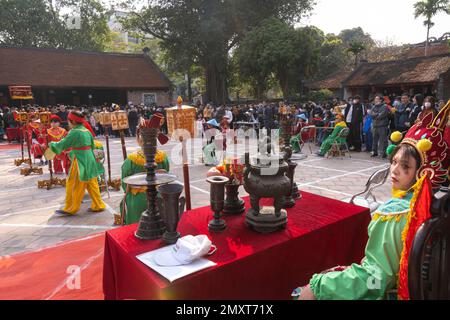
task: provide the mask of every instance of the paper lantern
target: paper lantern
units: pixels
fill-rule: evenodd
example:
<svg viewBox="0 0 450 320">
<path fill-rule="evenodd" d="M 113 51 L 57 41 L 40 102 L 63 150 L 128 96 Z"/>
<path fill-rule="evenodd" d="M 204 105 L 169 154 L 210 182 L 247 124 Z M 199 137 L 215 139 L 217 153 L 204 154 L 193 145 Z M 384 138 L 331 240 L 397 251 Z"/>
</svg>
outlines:
<svg viewBox="0 0 450 320">
<path fill-rule="evenodd" d="M 183 129 L 189 132 L 191 138 L 195 137 L 196 108 L 188 106 L 184 106 L 178 107 L 170 108 L 166 110 L 166 114 L 169 136 L 172 136 L 175 131 L 178 130 Z"/>
</svg>

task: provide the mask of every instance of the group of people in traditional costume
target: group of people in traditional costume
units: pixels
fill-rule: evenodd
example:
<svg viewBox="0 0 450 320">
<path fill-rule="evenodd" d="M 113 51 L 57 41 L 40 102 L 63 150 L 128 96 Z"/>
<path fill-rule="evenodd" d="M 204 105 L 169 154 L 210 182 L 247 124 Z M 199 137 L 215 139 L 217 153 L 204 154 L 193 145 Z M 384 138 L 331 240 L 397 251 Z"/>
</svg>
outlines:
<svg viewBox="0 0 450 320">
<path fill-rule="evenodd" d="M 431 203 L 431 198 L 434 190 L 439 190 L 442 184 L 448 184 L 450 160 L 450 102 L 436 115 L 429 113 L 424 113 L 420 115 L 415 125 L 408 131 L 403 140 L 403 135 L 399 131 L 392 134 L 391 139 L 394 143 L 387 150 L 391 160 L 392 198 L 378 208 L 374 214 L 368 228 L 369 239 L 365 251 L 365 257 L 360 264 L 354 264 L 348 267 L 337 267 L 314 275 L 306 286 L 295 289 L 292 294 L 295 300 L 352 300 L 375 299 L 396 299 L 405 300 L 409 299 L 408 282 L 408 260 L 412 242 L 419 227 L 430 218 L 430 208 L 424 206 Z"/>
<path fill-rule="evenodd" d="M 57 116 L 52 116 L 51 128 L 46 130 L 49 137 L 48 149 L 45 151 L 45 155 L 52 159 L 54 164 L 56 173 L 61 173 L 63 166 L 68 174 L 66 185 L 66 196 L 64 208 L 55 211 L 56 215 L 67 216 L 76 214 L 80 209 L 86 190 L 92 201 L 91 207 L 87 211 L 94 213 L 104 211 L 106 206 L 101 197 L 99 185 L 99 176 L 103 175 L 105 170 L 101 160 L 104 156 L 103 145 L 95 138 L 95 134 L 90 125 L 85 119 L 82 113 L 73 111 L 68 114 L 69 132 L 59 127 L 60 122 Z M 146 189 L 132 188 L 123 183 L 123 179 L 134 174 L 145 172 L 144 166 L 146 161 L 142 149 L 128 155 L 122 166 L 122 186 L 125 194 L 120 206 L 123 224 L 127 225 L 137 223 L 147 207 Z M 170 168 L 169 158 L 165 152 L 158 150 L 155 159 L 159 172 L 168 172 Z M 38 140 L 35 144 L 36 154 L 43 157 L 46 144 L 43 139 L 41 145 Z M 143 144 L 139 127 L 137 133 L 137 143 L 141 148 Z M 43 132 L 39 122 L 39 126 L 34 125 L 39 132 Z"/>
<path fill-rule="evenodd" d="M 364 259 L 358 264 L 354 264 L 348 267 L 338 267 L 313 275 L 308 285 L 293 290 L 292 296 L 297 300 L 366 299 L 383 299 L 392 297 L 400 299 L 408 299 L 408 259 L 411 240 L 422 223 L 429 218 L 429 210 L 419 210 L 419 203 L 429 203 L 434 190 L 438 190 L 443 183 L 448 183 L 450 160 L 450 102 L 436 115 L 424 112 L 405 136 L 398 132 L 394 133 L 390 139 L 394 142 L 387 150 L 391 160 L 392 198 L 377 209 L 373 216 L 368 228 L 369 239 L 366 246 Z M 100 170 L 93 150 L 101 150 L 102 146 L 94 140 L 95 135 L 81 113 L 72 110 L 68 117 L 70 129 L 68 133 L 58 127 L 58 118 L 52 118 L 52 128 L 44 129 L 34 124 L 33 136 L 38 144 L 44 144 L 43 131 L 50 136 L 48 148 L 57 156 L 68 155 L 69 161 L 60 158 L 59 164 L 55 160 L 55 172 L 59 172 L 70 162 L 66 187 L 66 198 L 64 208 L 55 212 L 61 215 L 73 215 L 79 211 L 86 190 L 92 200 L 89 212 L 102 212 L 106 207 L 102 199 L 97 178 Z M 147 207 L 146 189 L 130 187 L 122 183 L 125 194 L 120 206 L 123 221 L 126 225 L 136 223 Z M 145 156 L 140 150 L 129 155 L 122 165 L 122 180 L 129 176 L 145 171 Z M 338 115 L 336 124 L 330 136 L 323 142 L 320 152 L 324 156 L 346 125 L 343 115 Z M 170 168 L 168 156 L 164 152 L 158 151 L 155 160 L 160 171 L 168 172 Z M 207 162 L 217 163 L 212 146 L 214 140 L 212 136 L 204 151 Z M 220 129 L 225 133 L 228 127 L 225 118 L 222 124 L 210 122 L 204 127 Z M 296 144 L 296 139 L 301 139 L 301 129 L 305 124 L 305 119 L 300 119 L 297 132 L 292 142 Z M 143 143 L 139 128 L 137 134 L 137 142 L 140 147 Z M 377 279 L 378 286 L 368 286 L 371 278 Z M 36 147 L 35 156 L 42 156 L 42 147 Z"/>
<path fill-rule="evenodd" d="M 36 161 L 37 159 L 40 165 L 44 165 L 48 163 L 44 159 L 44 152 L 50 142 L 59 142 L 67 135 L 67 131 L 64 128 L 60 127 L 62 120 L 56 115 L 52 115 L 50 119 L 50 125 L 48 126 L 42 124 L 40 120 L 29 123 L 27 127 L 24 127 L 25 137 L 29 141 L 31 153 Z M 56 174 L 60 174 L 67 173 L 70 166 L 70 161 L 66 152 L 63 153 L 55 157 L 52 162 L 53 164 L 53 172 Z"/>
</svg>

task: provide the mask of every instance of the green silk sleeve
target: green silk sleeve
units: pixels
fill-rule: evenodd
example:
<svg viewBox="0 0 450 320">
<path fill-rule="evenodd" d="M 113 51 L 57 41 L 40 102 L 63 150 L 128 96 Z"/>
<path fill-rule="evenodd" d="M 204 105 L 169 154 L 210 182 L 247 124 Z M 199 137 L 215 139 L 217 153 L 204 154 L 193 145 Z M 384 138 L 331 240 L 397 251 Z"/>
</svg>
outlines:
<svg viewBox="0 0 450 320">
<path fill-rule="evenodd" d="M 349 268 L 341 272 L 333 272 L 325 274 L 318 274 L 314 275 L 310 282 L 311 289 L 318 300 L 371 300 L 384 299 L 387 292 L 395 288 L 397 284 L 397 277 L 403 245 L 401 239 L 402 232 L 406 223 L 406 216 L 403 214 L 389 219 L 380 218 L 371 222 L 369 226 L 369 240 L 365 249 L 366 256 L 362 264 L 354 264 Z"/>
<path fill-rule="evenodd" d="M 58 142 L 52 142 L 48 145 L 52 151 L 58 155 L 72 146 L 74 141 L 76 138 L 76 133 L 74 130 L 70 130 L 67 136 L 60 141 Z"/>
<path fill-rule="evenodd" d="M 170 170 L 170 162 L 168 157 L 167 154 L 164 158 L 164 160 L 160 163 L 157 164 L 157 168 L 160 169 L 166 170 L 168 173 Z"/>
<path fill-rule="evenodd" d="M 127 184 L 125 182 L 124 184 L 124 179 L 129 176 L 133 175 L 132 168 L 132 162 L 130 159 L 126 159 L 122 165 L 121 170 L 121 178 L 123 191 L 126 192 L 127 188 Z"/>
<path fill-rule="evenodd" d="M 339 127 L 335 127 L 331 135 L 330 134 L 330 138 L 335 139 L 342 130 L 345 127 L 340 126 Z"/>
</svg>

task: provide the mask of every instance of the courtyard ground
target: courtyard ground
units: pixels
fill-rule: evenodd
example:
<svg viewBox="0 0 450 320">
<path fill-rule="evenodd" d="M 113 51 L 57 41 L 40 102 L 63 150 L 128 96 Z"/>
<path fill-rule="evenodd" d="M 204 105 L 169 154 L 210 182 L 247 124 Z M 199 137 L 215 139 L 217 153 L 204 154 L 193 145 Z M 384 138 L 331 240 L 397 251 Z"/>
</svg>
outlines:
<svg viewBox="0 0 450 320">
<path fill-rule="evenodd" d="M 37 188 L 37 181 L 48 178 L 48 168 L 44 167 L 44 176 L 33 175 L 26 177 L 20 175 L 20 167 L 14 166 L 13 160 L 20 157 L 20 148 L 16 145 L 2 144 L 0 148 L 0 176 L 1 180 L 0 199 L 0 256 L 5 256 L 38 250 L 69 240 L 81 238 L 115 228 L 113 215 L 119 212 L 119 205 L 124 192 L 110 191 L 110 197 L 104 192 L 103 197 L 108 209 L 101 213 L 92 214 L 87 212 L 90 202 L 86 201 L 77 215 L 72 217 L 59 217 L 54 215 L 54 211 L 63 206 L 66 190 L 60 186 L 48 191 Z M 310 152 L 309 148 L 305 148 L 304 152 L 308 157 L 304 160 L 298 162 L 295 178 L 300 190 L 340 200 L 347 198 L 363 190 L 365 184 L 372 173 L 387 166 L 387 160 L 372 159 L 368 153 L 352 153 L 352 159 L 332 159 L 320 158 Z M 200 143 L 194 145 L 191 154 L 196 162 L 190 166 L 190 177 L 192 204 L 193 208 L 209 205 L 209 186 L 205 180 L 209 168 L 199 162 L 202 153 Z M 171 172 L 177 176 L 180 183 L 184 180 L 179 152 L 180 145 L 172 141 L 160 149 L 167 151 L 172 158 Z M 120 141 L 114 138 L 110 140 L 112 172 L 113 178 L 120 177 L 120 171 L 123 160 Z M 391 186 L 389 181 L 374 193 L 380 203 L 390 199 Z M 134 138 L 126 138 L 127 153 L 135 152 L 138 148 Z M 236 151 L 240 154 L 244 154 L 244 146 L 239 146 Z M 256 146 L 251 146 L 253 156 L 256 152 Z M 245 191 L 241 187 L 241 196 L 246 196 Z"/>
</svg>

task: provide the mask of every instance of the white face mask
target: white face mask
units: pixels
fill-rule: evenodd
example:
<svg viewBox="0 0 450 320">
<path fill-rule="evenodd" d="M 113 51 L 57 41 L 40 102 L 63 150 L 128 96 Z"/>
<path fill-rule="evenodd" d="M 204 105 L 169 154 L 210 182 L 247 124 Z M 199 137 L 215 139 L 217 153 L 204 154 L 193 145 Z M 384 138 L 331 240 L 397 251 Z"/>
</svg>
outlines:
<svg viewBox="0 0 450 320">
<path fill-rule="evenodd" d="M 429 102 L 427 102 L 424 104 L 425 108 L 431 108 L 432 106 L 433 105 Z"/>
</svg>

